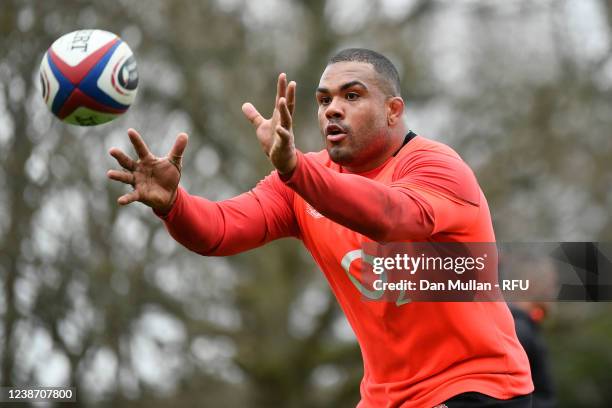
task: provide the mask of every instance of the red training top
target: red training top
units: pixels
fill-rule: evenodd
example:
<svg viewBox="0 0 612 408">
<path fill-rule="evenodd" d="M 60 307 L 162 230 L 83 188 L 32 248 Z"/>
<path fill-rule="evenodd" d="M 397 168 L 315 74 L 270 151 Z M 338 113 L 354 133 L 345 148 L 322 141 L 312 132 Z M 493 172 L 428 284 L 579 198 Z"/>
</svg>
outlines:
<svg viewBox="0 0 612 408">
<path fill-rule="evenodd" d="M 350 174 L 330 159 L 326 151 L 298 155 L 297 167 L 287 180 L 282 180 L 275 171 L 257 184 L 254 189 L 231 199 L 215 203 L 180 189 L 174 206 L 163 219 L 170 234 L 187 248 L 203 255 L 229 255 L 260 246 L 274 239 L 293 236 L 301 239 L 325 275 L 360 344 L 364 363 L 360 408 L 400 407 L 409 408 L 432 407 L 460 393 L 474 391 L 501 399 L 527 394 L 533 391 L 527 357 L 516 336 L 512 317 L 504 302 L 414 302 L 398 306 L 395 302 L 367 301 L 350 279 L 361 260 L 354 252 L 361 249 L 364 242 L 414 241 L 419 242 L 495 242 L 488 205 L 472 171 L 450 147 L 418 135 L 378 168 L 361 174 Z"/>
</svg>

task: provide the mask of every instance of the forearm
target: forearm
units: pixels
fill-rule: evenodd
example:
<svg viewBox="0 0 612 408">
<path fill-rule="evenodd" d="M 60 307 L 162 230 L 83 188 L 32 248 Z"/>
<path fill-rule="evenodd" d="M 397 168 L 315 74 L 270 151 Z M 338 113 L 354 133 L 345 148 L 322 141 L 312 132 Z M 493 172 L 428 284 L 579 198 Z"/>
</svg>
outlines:
<svg viewBox="0 0 612 408">
<path fill-rule="evenodd" d="M 379 242 L 412 239 L 424 239 L 431 234 L 434 224 L 432 209 L 424 199 L 416 192 L 387 185 L 356 175 L 338 173 L 318 163 L 305 155 L 298 153 L 298 162 L 296 168 L 289 178 L 285 178 L 285 183 L 321 213 L 328 218 L 348 228 Z"/>
<path fill-rule="evenodd" d="M 232 199 L 216 203 L 200 197 L 189 195 L 184 189 L 179 189 L 176 201 L 170 212 L 162 217 L 167 229 L 173 238 L 189 249 L 203 255 L 225 256 L 245 251 L 262 245 L 272 239 L 291 234 L 279 230 L 270 232 L 258 198 L 254 192 L 245 193 Z"/>
<path fill-rule="evenodd" d="M 219 248 L 225 232 L 224 218 L 223 213 L 218 204 L 203 198 L 190 195 L 183 189 L 179 188 L 175 202 L 171 210 L 167 215 L 161 216 L 168 231 L 173 238 L 187 248 L 202 255 L 214 255 L 219 249 L 222 253 L 224 248 Z"/>
<path fill-rule="evenodd" d="M 275 239 L 292 236 L 297 237 L 299 233 L 293 210 L 293 192 L 282 183 L 277 174 L 273 173 L 258 183 L 253 190 L 228 200 L 213 202 L 201 197 L 194 196 L 179 188 L 176 201 L 168 214 L 161 217 L 172 237 L 189 249 L 203 255 L 231 255 L 257 247 Z"/>
</svg>

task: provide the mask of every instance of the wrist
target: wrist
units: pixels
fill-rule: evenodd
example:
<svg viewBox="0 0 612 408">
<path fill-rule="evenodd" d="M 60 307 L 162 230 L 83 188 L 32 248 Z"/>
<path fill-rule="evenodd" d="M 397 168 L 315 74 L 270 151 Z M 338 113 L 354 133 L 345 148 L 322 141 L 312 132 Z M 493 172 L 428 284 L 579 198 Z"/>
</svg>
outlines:
<svg viewBox="0 0 612 408">
<path fill-rule="evenodd" d="M 163 216 L 167 216 L 171 211 L 177 199 L 178 193 L 178 188 L 173 191 L 173 192 L 169 201 L 166 205 L 158 207 L 154 207 L 153 209 L 156 214 L 163 217 Z"/>
<path fill-rule="evenodd" d="M 277 170 L 279 176 L 282 181 L 286 182 L 292 178 L 296 172 L 299 166 L 299 162 L 300 160 L 299 155 L 297 149 L 295 152 L 295 164 L 294 164 L 292 169 L 291 170 L 284 173 L 279 170 Z"/>
<path fill-rule="evenodd" d="M 297 166 L 297 155 L 295 151 L 294 151 L 292 156 L 291 158 L 285 165 L 277 167 L 277 169 L 278 173 L 284 177 L 289 177 L 293 172 Z"/>
</svg>

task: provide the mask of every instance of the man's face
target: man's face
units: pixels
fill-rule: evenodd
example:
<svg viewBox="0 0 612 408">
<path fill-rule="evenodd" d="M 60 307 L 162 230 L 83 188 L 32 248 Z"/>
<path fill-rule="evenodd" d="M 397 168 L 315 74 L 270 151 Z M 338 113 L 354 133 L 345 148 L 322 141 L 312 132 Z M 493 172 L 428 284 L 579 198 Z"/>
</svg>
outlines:
<svg viewBox="0 0 612 408">
<path fill-rule="evenodd" d="M 373 168 L 369 164 L 378 162 L 381 156 L 386 154 L 392 141 L 389 136 L 390 130 L 387 119 L 387 104 L 388 96 L 382 91 L 384 87 L 383 80 L 371 64 L 359 62 L 339 62 L 327 66 L 321 77 L 316 94 L 318 105 L 318 114 L 319 126 L 325 142 L 327 151 L 333 161 L 353 171 Z"/>
</svg>

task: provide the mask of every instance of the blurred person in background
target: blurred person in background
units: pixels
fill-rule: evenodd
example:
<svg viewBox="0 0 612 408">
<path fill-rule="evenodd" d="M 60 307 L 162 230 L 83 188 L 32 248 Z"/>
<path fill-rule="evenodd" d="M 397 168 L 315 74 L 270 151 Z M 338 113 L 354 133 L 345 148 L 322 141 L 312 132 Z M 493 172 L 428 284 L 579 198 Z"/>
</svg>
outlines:
<svg viewBox="0 0 612 408">
<path fill-rule="evenodd" d="M 541 331 L 541 326 L 551 311 L 555 294 L 558 290 L 558 282 L 556 270 L 552 260 L 544 255 L 524 253 L 511 253 L 508 257 L 502 258 L 501 267 L 505 278 L 529 280 L 529 288 L 523 295 L 526 300 L 510 302 L 510 309 L 514 318 L 517 336 L 528 357 L 534 386 L 533 401 L 533 408 L 552 408 L 557 407 L 557 403 L 553 377 L 546 343 Z"/>
</svg>

